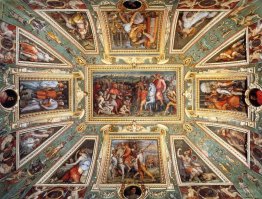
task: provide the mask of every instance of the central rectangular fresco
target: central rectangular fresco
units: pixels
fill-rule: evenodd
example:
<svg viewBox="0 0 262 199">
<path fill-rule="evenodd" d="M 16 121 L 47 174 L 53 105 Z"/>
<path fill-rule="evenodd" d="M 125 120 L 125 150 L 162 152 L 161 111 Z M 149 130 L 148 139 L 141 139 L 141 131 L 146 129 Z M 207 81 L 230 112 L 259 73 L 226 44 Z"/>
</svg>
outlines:
<svg viewBox="0 0 262 199">
<path fill-rule="evenodd" d="M 117 119 L 132 120 L 146 120 L 151 119 L 160 120 L 165 118 L 168 119 L 175 119 L 180 114 L 178 114 L 180 94 L 179 88 L 179 74 L 178 70 L 163 70 L 152 70 L 148 71 L 144 70 L 132 70 L 128 71 L 118 70 L 111 70 L 107 71 L 95 70 L 90 73 L 92 83 L 91 88 L 92 94 L 90 97 L 91 114 L 93 119 L 105 119 L 107 118 L 111 120 Z"/>
</svg>

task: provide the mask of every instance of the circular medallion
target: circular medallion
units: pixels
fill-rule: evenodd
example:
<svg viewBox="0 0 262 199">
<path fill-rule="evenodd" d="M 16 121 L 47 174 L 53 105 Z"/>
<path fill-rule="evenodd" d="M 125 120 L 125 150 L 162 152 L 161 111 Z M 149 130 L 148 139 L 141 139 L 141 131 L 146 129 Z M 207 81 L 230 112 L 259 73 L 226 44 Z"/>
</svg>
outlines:
<svg viewBox="0 0 262 199">
<path fill-rule="evenodd" d="M 11 39 L 4 37 L 1 41 L 1 45 L 4 49 L 9 50 L 13 48 L 13 41 Z"/>
<path fill-rule="evenodd" d="M 128 0 L 123 2 L 123 6 L 127 9 L 132 10 L 136 10 L 140 8 L 141 8 L 142 4 L 140 1 L 134 0 Z"/>
<path fill-rule="evenodd" d="M 64 8 L 65 6 L 65 2 L 57 0 L 50 0 L 46 1 L 47 5 L 53 8 Z"/>
<path fill-rule="evenodd" d="M 214 0 L 203 0 L 199 2 L 199 6 L 203 8 L 211 7 L 216 5 L 217 2 Z"/>
<path fill-rule="evenodd" d="M 18 100 L 18 96 L 16 92 L 15 91 L 11 89 L 6 89 L 8 90 L 1 91 L 0 94 L 0 103 L 2 106 L 3 107 L 9 109 L 15 106 Z"/>
</svg>

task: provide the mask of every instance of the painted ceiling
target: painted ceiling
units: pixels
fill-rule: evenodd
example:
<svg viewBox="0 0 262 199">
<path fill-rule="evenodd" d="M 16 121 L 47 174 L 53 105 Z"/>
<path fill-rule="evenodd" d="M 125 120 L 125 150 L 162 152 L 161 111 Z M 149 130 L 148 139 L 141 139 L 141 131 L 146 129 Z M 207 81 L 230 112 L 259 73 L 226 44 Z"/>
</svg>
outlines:
<svg viewBox="0 0 262 199">
<path fill-rule="evenodd" d="M 262 115 L 262 75 L 262 4 L 260 0 L 113 0 L 106 1 L 100 0 L 0 0 L 0 157 L 0 198 L 26 198 L 31 199 L 50 198 L 80 198 L 95 199 L 136 198 L 205 199 L 262 198 Z"/>
</svg>

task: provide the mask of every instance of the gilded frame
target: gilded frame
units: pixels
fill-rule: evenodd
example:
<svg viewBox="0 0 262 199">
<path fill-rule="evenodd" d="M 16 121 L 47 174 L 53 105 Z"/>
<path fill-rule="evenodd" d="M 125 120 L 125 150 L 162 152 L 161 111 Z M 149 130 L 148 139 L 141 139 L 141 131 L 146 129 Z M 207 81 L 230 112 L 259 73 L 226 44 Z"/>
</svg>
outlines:
<svg viewBox="0 0 262 199">
<path fill-rule="evenodd" d="M 229 38 L 229 39 L 219 46 L 210 54 L 200 61 L 195 67 L 198 68 L 204 68 L 229 67 L 240 66 L 244 66 L 249 64 L 249 45 L 248 32 L 248 28 L 244 28 L 244 29 L 238 32 L 233 36 Z M 221 62 L 208 63 L 209 60 L 218 53 L 222 50 L 223 50 L 225 46 L 227 47 L 231 45 L 235 42 L 240 38 L 243 36 L 245 36 L 246 54 L 246 60 L 237 61 Z"/>
<path fill-rule="evenodd" d="M 16 146 L 17 144 L 16 153 L 16 169 L 18 169 L 28 162 L 29 161 L 38 154 L 45 148 L 50 144 L 57 138 L 65 132 L 73 123 L 74 122 L 62 122 L 60 123 L 56 123 L 34 127 L 24 129 L 16 131 Z M 19 148 L 20 136 L 21 134 L 29 132 L 33 130 L 47 129 L 48 128 L 53 127 L 57 127 L 59 126 L 63 126 L 63 127 L 52 135 L 40 145 L 29 154 L 22 159 L 20 159 L 20 146 Z"/>
<path fill-rule="evenodd" d="M 209 30 L 223 18 L 231 11 L 227 10 L 223 10 L 205 9 L 204 11 L 216 11 L 221 12 L 208 23 L 210 24 L 206 26 L 199 31 L 182 49 L 174 49 L 174 45 L 175 35 L 176 30 L 177 22 L 180 12 L 189 11 L 202 11 L 204 10 L 202 9 L 176 9 L 173 19 L 172 25 L 171 28 L 170 42 L 169 53 L 172 54 L 182 54 L 184 53 L 191 47 Z M 214 25 L 209 25 L 211 24 L 213 24 Z"/>
<path fill-rule="evenodd" d="M 99 54 L 99 50 L 98 45 L 96 30 L 94 21 L 90 12 L 88 9 L 42 9 L 38 10 L 35 10 L 35 12 L 39 14 L 42 17 L 62 34 L 84 54 L 95 54 L 93 55 Z M 93 50 L 88 50 L 83 47 L 79 42 L 68 33 L 64 30 L 64 28 L 60 26 L 57 22 L 45 13 L 45 12 L 49 12 L 47 11 L 51 11 L 53 12 L 58 11 L 56 12 L 63 11 L 63 12 L 70 11 L 81 12 L 85 12 L 90 23 L 91 29 L 93 36 L 95 49 Z"/>
<path fill-rule="evenodd" d="M 161 183 L 144 184 L 146 187 L 158 189 L 172 189 L 173 185 L 171 183 L 169 177 L 170 173 L 167 163 L 168 162 L 167 155 L 167 148 L 165 144 L 165 130 L 160 128 L 158 131 L 150 131 L 148 128 L 141 131 L 143 132 L 137 131 L 130 131 L 123 134 L 121 129 L 117 132 L 110 132 L 111 127 L 107 130 L 104 129 L 104 138 L 102 148 L 100 152 L 99 158 L 99 167 L 97 176 L 98 176 L 96 184 L 93 186 L 93 190 L 109 189 L 116 188 L 120 188 L 122 184 L 110 184 L 106 183 L 108 170 L 110 164 L 111 144 L 112 140 L 142 140 L 140 139 L 149 140 L 157 140 L 158 142 L 159 151 L 160 169 L 161 179 Z"/>
<path fill-rule="evenodd" d="M 184 98 L 182 95 L 184 87 L 183 72 L 183 67 L 178 65 L 165 65 L 165 67 L 160 67 L 157 65 L 140 65 L 135 68 L 129 65 L 120 65 L 110 67 L 101 65 L 97 65 L 93 66 L 89 66 L 86 70 L 85 79 L 92 80 L 85 83 L 86 89 L 89 94 L 86 100 L 86 121 L 90 123 L 105 123 L 109 122 L 109 123 L 113 122 L 122 123 L 129 123 L 132 121 L 140 121 L 146 123 L 151 123 L 152 121 L 156 122 L 175 123 L 181 123 L 184 118 L 184 110 L 183 112 L 184 104 Z M 152 71 L 167 71 L 176 72 L 176 82 L 177 106 L 177 112 L 175 116 L 169 117 L 161 116 L 163 117 L 124 117 L 126 118 L 120 117 L 94 117 L 93 114 L 93 75 L 94 72 L 113 72 L 115 71 L 120 72 L 124 72 L 128 73 L 128 69 L 130 71 L 147 71 L 145 72 Z"/>
<path fill-rule="evenodd" d="M 96 163 L 97 154 L 98 146 L 99 136 L 93 135 L 87 135 L 89 136 L 84 136 L 72 147 L 70 149 L 64 156 L 57 161 L 55 165 L 50 169 L 48 171 L 34 186 L 39 186 L 44 187 L 42 186 L 49 187 L 86 187 L 89 185 L 94 169 L 94 167 Z M 69 156 L 73 154 L 81 145 L 85 140 L 94 140 L 94 146 L 92 158 L 92 163 L 90 167 L 88 172 L 88 176 L 86 181 L 85 184 L 74 184 L 76 183 L 68 184 L 45 184 L 45 181 L 49 179 L 49 177 L 51 177 L 59 167 L 61 165 L 67 160 Z"/>
<path fill-rule="evenodd" d="M 241 121 L 242 120 L 247 121 L 251 121 L 251 110 L 249 106 L 247 104 L 247 113 L 227 110 L 209 109 L 204 108 L 200 108 L 200 81 L 203 80 L 215 80 L 213 81 L 220 80 L 224 81 L 233 80 L 246 80 L 247 84 L 247 89 L 248 89 L 252 81 L 253 81 L 251 72 L 236 71 L 224 70 L 215 70 L 213 71 L 197 73 L 192 73 L 190 72 L 186 74 L 186 79 L 189 80 L 190 78 L 194 86 L 193 96 L 196 98 L 195 102 L 191 108 L 186 110 L 186 114 L 190 117 L 203 116 L 201 117 L 223 118 L 232 117 Z"/>
<path fill-rule="evenodd" d="M 105 57 L 119 55 L 123 56 L 123 55 L 127 56 L 131 53 L 137 55 L 145 54 L 150 56 L 163 55 L 165 50 L 165 35 L 166 25 L 165 21 L 168 20 L 168 16 L 169 8 L 164 6 L 151 6 L 148 8 L 144 10 L 147 11 L 161 11 L 162 13 L 162 23 L 159 24 L 159 28 L 158 37 L 159 38 L 158 45 L 157 49 L 152 50 L 142 49 L 134 50 L 136 49 L 129 49 L 131 50 L 126 49 L 122 49 L 116 50 L 112 49 L 111 42 L 110 34 L 108 24 L 107 18 L 105 17 L 104 12 L 111 11 L 116 11 L 115 7 L 113 6 L 93 6 L 94 9 L 97 13 L 98 17 L 101 27 L 104 43 Z M 122 51 L 124 50 L 125 52 Z"/>
<path fill-rule="evenodd" d="M 47 119 L 56 117 L 71 116 L 74 114 L 74 110 L 73 103 L 74 99 L 73 98 L 73 86 L 74 76 L 71 74 L 64 74 L 44 73 L 18 73 L 14 75 L 15 85 L 16 88 L 19 89 L 19 81 L 22 80 L 53 80 L 64 81 L 68 81 L 68 89 L 69 95 L 68 93 L 69 99 L 69 104 L 68 102 L 69 108 L 64 110 L 45 111 L 33 113 L 23 114 L 25 115 L 20 115 L 19 110 L 19 105 L 16 107 L 14 117 L 14 121 L 25 122 L 33 121 L 43 119 Z"/>
<path fill-rule="evenodd" d="M 178 186 L 190 186 L 209 185 L 232 185 L 232 184 L 214 164 L 192 143 L 185 135 L 171 135 L 170 138 L 171 149 L 173 164 L 174 170 L 176 175 L 176 179 L 178 184 Z M 193 182 L 182 182 L 177 162 L 177 157 L 176 152 L 177 152 L 175 148 L 174 143 L 175 140 L 183 140 L 207 165 L 222 181 L 223 182 L 209 183 L 211 182 L 207 183 L 199 182 L 201 183 Z"/>
<path fill-rule="evenodd" d="M 237 158 L 245 165 L 248 167 L 250 167 L 250 131 L 246 129 L 245 129 L 230 125 L 216 123 L 206 122 L 196 122 L 196 124 L 215 140 Z M 211 130 L 208 128 L 209 126 L 214 127 L 218 127 L 225 128 L 233 130 L 236 130 L 243 133 L 244 134 L 246 134 L 247 138 L 247 146 L 246 144 L 247 151 L 247 155 L 246 157 L 239 152 L 233 147 L 229 144 L 224 141 L 217 135 Z"/>
<path fill-rule="evenodd" d="M 50 68 L 72 68 L 72 64 L 68 61 L 62 56 L 58 53 L 50 46 L 41 40 L 25 30 L 18 27 L 16 29 L 16 40 L 18 45 L 16 45 L 16 65 L 18 66 L 31 67 Z M 60 61 L 63 63 L 36 62 L 24 61 L 19 60 L 20 50 L 20 35 L 24 36 L 24 37 L 28 38 L 47 51 Z"/>
</svg>

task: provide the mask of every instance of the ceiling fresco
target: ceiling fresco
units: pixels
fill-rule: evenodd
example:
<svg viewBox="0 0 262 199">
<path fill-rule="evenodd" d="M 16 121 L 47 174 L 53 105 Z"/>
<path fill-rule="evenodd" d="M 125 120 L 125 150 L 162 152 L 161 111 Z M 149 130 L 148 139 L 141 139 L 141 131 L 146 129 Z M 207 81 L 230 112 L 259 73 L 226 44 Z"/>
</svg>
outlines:
<svg viewBox="0 0 262 199">
<path fill-rule="evenodd" d="M 261 0 L 64 0 L 0 0 L 0 198 L 7 199 L 160 199 L 235 199 L 262 198 L 262 7 Z"/>
</svg>

